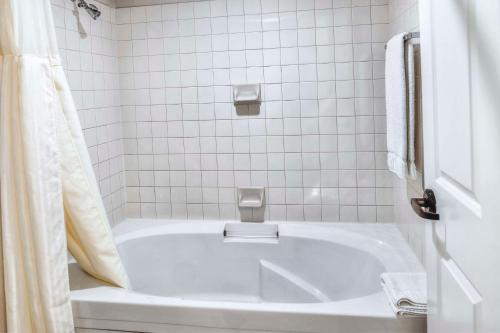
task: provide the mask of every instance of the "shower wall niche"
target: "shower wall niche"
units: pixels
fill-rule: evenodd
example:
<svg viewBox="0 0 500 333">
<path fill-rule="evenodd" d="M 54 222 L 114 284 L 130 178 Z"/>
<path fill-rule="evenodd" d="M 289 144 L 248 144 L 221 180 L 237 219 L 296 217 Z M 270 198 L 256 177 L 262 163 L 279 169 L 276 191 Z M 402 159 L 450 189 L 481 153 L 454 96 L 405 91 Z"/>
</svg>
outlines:
<svg viewBox="0 0 500 333">
<path fill-rule="evenodd" d="M 238 186 L 264 186 L 266 190 L 266 220 L 343 221 L 393 221 L 393 181 L 386 168 L 384 84 L 384 46 L 389 33 L 387 0 L 220 0 L 154 4 L 158 1 L 140 1 L 140 6 L 120 8 L 103 7 L 103 18 L 89 23 L 90 37 L 83 38 L 75 24 L 70 1 L 56 0 L 54 5 L 59 37 L 66 41 L 61 46 L 72 88 L 80 102 L 82 118 L 109 213 L 120 211 L 127 217 L 207 219 L 235 219 L 239 218 L 236 190 Z M 232 84 L 261 83 L 261 105 L 235 109 L 232 100 Z M 116 1 L 117 7 L 129 5 L 128 1 Z M 90 96 L 100 106 L 88 105 Z M 80 49 L 75 50 L 74 40 L 80 40 Z"/>
</svg>

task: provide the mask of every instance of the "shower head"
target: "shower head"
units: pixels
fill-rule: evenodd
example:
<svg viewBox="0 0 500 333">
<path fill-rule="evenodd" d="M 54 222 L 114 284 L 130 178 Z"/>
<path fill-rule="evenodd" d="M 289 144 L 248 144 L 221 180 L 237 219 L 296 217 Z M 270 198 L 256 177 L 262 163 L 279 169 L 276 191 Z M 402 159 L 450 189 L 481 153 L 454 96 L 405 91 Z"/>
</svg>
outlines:
<svg viewBox="0 0 500 333">
<path fill-rule="evenodd" d="M 86 8 L 85 9 L 90 16 L 95 20 L 101 15 L 101 13 L 96 6 L 92 4 L 88 4 Z"/>
<path fill-rule="evenodd" d="M 86 4 L 88 3 L 84 0 L 78 0 L 78 2 L 77 6 L 80 8 L 84 8 L 91 17 L 95 20 L 101 15 L 101 13 L 95 5 L 91 4 Z M 77 0 L 72 0 L 70 1 L 74 2 Z"/>
</svg>

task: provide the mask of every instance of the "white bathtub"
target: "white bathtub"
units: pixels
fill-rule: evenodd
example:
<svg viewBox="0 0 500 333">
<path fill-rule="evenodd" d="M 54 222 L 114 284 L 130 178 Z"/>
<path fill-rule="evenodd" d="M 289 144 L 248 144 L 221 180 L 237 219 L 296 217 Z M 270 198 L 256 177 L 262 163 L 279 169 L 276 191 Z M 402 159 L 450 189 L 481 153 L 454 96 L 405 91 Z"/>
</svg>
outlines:
<svg viewBox="0 0 500 333">
<path fill-rule="evenodd" d="M 251 239 L 224 237 L 225 222 L 202 222 L 146 220 L 128 220 L 115 229 L 117 244 L 132 285 L 131 291 L 100 285 L 79 270 L 75 263 L 70 266 L 73 309 L 77 331 L 81 333 L 111 331 L 125 332 L 188 333 L 243 332 L 322 332 L 326 333 L 425 332 L 425 319 L 402 319 L 395 317 L 380 287 L 380 274 L 385 271 L 418 271 L 422 268 L 394 226 L 383 224 L 342 224 L 284 223 L 278 225 L 279 237 Z"/>
</svg>

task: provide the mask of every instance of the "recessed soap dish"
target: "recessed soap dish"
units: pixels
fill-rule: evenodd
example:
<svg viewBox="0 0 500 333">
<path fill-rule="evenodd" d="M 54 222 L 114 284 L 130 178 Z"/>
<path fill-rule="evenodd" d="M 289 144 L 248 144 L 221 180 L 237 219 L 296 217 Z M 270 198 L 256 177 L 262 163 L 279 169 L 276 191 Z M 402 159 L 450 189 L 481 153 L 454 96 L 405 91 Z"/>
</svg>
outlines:
<svg viewBox="0 0 500 333">
<path fill-rule="evenodd" d="M 261 90 L 259 82 L 254 84 L 239 84 L 233 86 L 233 100 L 235 105 L 239 105 L 256 104 L 254 103 L 261 104 Z"/>
<path fill-rule="evenodd" d="M 238 206 L 244 208 L 259 208 L 263 206 L 264 200 L 264 187 L 251 186 L 247 187 L 238 187 Z"/>
</svg>

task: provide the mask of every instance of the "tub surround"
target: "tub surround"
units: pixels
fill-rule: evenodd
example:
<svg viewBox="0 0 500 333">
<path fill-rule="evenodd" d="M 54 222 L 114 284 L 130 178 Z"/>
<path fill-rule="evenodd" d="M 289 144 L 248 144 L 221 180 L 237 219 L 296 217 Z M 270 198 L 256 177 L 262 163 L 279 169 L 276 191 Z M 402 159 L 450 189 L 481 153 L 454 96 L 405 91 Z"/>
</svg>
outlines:
<svg viewBox="0 0 500 333">
<path fill-rule="evenodd" d="M 393 221 L 392 179 L 386 168 L 384 85 L 384 45 L 387 40 L 387 1 L 366 2 L 334 1 L 257 0 L 237 1 L 213 0 L 117 9 L 117 36 L 120 50 L 122 103 L 127 183 L 127 209 L 129 217 L 200 219 L 238 219 L 236 187 L 250 185 L 266 187 L 266 220 L 343 221 Z M 248 112 L 237 112 L 232 103 L 232 84 L 261 82 L 262 102 L 259 108 L 250 107 Z"/>
<path fill-rule="evenodd" d="M 53 0 L 53 11 L 62 59 L 73 92 L 108 215 L 115 225 L 128 216 L 238 219 L 236 185 L 266 185 L 266 219 L 285 220 L 397 221 L 415 252 L 421 259 L 423 235 L 421 225 L 402 221 L 416 221 L 406 201 L 407 185 L 396 181 L 385 169 L 384 96 L 377 87 L 383 87 L 383 46 L 388 36 L 399 31 L 418 29 L 417 1 L 382 0 L 371 3 L 359 2 L 347 5 L 338 1 L 247 1 L 228 6 L 226 1 L 168 1 L 159 3 L 118 1 L 117 7 L 139 7 L 114 9 L 114 1 L 98 3 L 103 14 L 96 22 L 83 12 L 75 16 L 73 3 L 68 0 Z M 164 75 L 169 87 L 187 92 L 195 89 L 198 101 L 206 87 L 214 92 L 230 86 L 232 78 L 261 76 L 263 97 L 268 99 L 259 110 L 260 115 L 239 117 L 216 102 L 200 103 L 198 108 L 182 98 L 179 104 L 149 101 L 144 105 L 137 105 L 126 98 L 136 90 L 142 95 L 153 97 L 158 90 L 151 81 L 158 74 Z M 195 69 L 170 69 L 174 57 L 198 57 L 202 55 L 212 59 L 205 70 L 198 62 Z M 218 65 L 219 56 L 234 61 L 244 52 L 246 60 L 239 65 Z M 373 93 L 366 97 L 358 95 L 363 84 L 373 85 Z M 172 73 L 185 76 L 179 87 L 169 84 Z M 308 61 L 302 59 L 311 46 L 315 47 L 316 59 Z M 305 98 L 304 93 L 316 86 L 318 101 Z M 195 32 L 197 23 L 209 22 L 205 34 Z M 284 96 L 298 90 L 299 98 L 295 100 Z M 195 30 L 192 34 L 183 31 L 194 21 Z M 204 51 L 202 41 L 209 39 L 210 51 Z M 239 36 L 244 45 L 229 43 Z M 153 50 L 154 42 L 161 42 L 161 49 Z M 145 55 L 136 54 L 143 43 Z M 250 45 L 254 37 L 263 44 Z M 194 51 L 186 51 L 194 39 Z M 253 19 L 260 23 L 253 32 Z M 327 49 L 333 50 L 331 56 L 322 52 Z M 247 160 L 250 169 L 240 167 Z M 296 53 L 296 61 L 286 58 Z M 226 78 L 223 84 L 217 82 L 217 78 Z M 273 92 L 282 96 L 274 101 Z M 178 33 L 171 35 L 170 28 Z"/>
<path fill-rule="evenodd" d="M 86 15 L 75 16 L 72 1 L 53 0 L 59 42 L 69 80 L 80 110 L 82 120 L 108 212 L 116 223 L 122 219 L 124 205 L 128 216 L 199 219 L 238 219 L 236 187 L 240 185 L 266 186 L 266 219 L 275 220 L 340 221 L 391 221 L 393 217 L 392 181 L 385 167 L 385 128 L 383 82 L 383 46 L 387 38 L 387 2 L 347 4 L 343 2 L 285 1 L 227 1 L 222 0 L 169 3 L 118 9 L 99 4 L 104 14 L 95 22 Z M 231 84 L 261 81 L 263 102 L 256 114 L 252 108 L 247 115 L 237 115 L 231 104 Z"/>
</svg>

